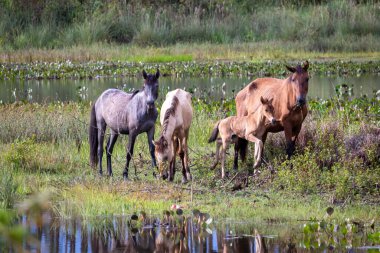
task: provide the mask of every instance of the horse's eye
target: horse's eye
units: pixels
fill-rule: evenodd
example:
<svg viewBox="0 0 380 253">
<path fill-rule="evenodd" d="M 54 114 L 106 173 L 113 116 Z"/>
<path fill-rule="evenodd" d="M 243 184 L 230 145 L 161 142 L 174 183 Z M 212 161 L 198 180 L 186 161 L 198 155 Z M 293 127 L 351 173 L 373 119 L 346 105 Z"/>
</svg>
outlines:
<svg viewBox="0 0 380 253">
<path fill-rule="evenodd" d="M 307 77 L 306 79 L 307 83 L 309 81 L 309 77 Z"/>
</svg>

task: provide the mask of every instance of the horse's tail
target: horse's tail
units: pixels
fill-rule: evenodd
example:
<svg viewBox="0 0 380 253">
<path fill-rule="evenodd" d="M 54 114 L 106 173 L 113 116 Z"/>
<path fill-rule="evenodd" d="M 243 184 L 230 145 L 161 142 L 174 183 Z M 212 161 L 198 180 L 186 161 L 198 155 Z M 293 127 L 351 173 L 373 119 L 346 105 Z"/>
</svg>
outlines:
<svg viewBox="0 0 380 253">
<path fill-rule="evenodd" d="M 219 133 L 219 127 L 220 121 L 218 121 L 215 125 L 215 126 L 208 141 L 208 143 L 214 142 L 217 138 Z"/>
<path fill-rule="evenodd" d="M 98 132 L 96 116 L 95 108 L 95 104 L 92 106 L 90 119 L 89 134 L 90 156 L 90 163 L 91 167 L 96 167 L 98 163 L 97 148 L 98 150 Z"/>
<path fill-rule="evenodd" d="M 245 161 L 246 157 L 248 142 L 246 139 L 238 138 L 238 141 L 235 147 L 236 148 L 238 149 L 240 156 L 242 161 Z"/>
</svg>

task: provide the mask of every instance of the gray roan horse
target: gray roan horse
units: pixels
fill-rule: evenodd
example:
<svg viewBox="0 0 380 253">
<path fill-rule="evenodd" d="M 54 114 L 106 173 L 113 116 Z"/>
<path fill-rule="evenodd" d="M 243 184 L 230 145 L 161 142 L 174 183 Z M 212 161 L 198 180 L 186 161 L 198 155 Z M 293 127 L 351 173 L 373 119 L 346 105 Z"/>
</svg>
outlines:
<svg viewBox="0 0 380 253">
<path fill-rule="evenodd" d="M 154 152 L 154 146 L 152 141 L 154 137 L 155 124 L 158 114 L 157 110 L 155 106 L 155 101 L 158 96 L 158 79 L 160 75 L 158 68 L 156 74 L 148 74 L 143 70 L 144 84 L 143 89 L 130 94 L 117 89 L 109 89 L 103 92 L 97 100 L 92 108 L 89 131 L 90 155 L 90 165 L 95 168 L 98 163 L 99 167 L 99 174 L 102 175 L 102 167 L 103 143 L 107 125 L 110 129 L 110 134 L 106 147 L 108 175 L 112 176 L 111 156 L 115 143 L 120 133 L 129 135 L 126 160 L 126 164 L 123 173 L 124 180 L 128 178 L 128 169 L 131 158 L 133 154 L 133 150 L 136 138 L 140 133 L 147 132 L 148 142 L 153 167 L 157 167 Z"/>
</svg>

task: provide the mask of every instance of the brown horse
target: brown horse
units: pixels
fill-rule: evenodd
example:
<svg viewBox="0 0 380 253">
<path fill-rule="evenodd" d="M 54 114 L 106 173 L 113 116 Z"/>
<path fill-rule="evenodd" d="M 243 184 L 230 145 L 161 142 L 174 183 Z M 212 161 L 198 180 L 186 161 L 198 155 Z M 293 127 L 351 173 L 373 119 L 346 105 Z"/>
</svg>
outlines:
<svg viewBox="0 0 380 253">
<path fill-rule="evenodd" d="M 220 121 L 216 124 L 209 140 L 209 143 L 217 140 L 218 132 L 220 135 L 222 140 L 218 139 L 216 147 L 216 160 L 213 166 L 214 168 L 216 166 L 219 160 L 219 150 L 222 145 L 221 164 L 222 162 L 222 178 L 225 178 L 225 156 L 226 150 L 231 142 L 238 137 L 255 143 L 255 161 L 254 168 L 256 168 L 260 165 L 263 148 L 262 138 L 265 133 L 268 126 L 276 124 L 277 121 L 274 117 L 274 108 L 272 104 L 273 99 L 268 100 L 260 97 L 261 104 L 256 111 L 246 116 L 231 116 Z"/>
<path fill-rule="evenodd" d="M 255 111 L 260 104 L 260 97 L 273 98 L 273 104 L 275 112 L 275 118 L 279 120 L 277 124 L 268 127 L 263 135 L 262 141 L 265 142 L 268 132 L 277 132 L 284 131 L 287 145 L 286 151 L 289 159 L 293 153 L 295 148 L 295 142 L 300 131 L 303 122 L 307 114 L 306 95 L 307 97 L 309 76 L 307 71 L 309 66 L 308 60 L 302 65 L 298 65 L 294 67 L 285 66 L 292 73 L 287 79 L 265 78 L 259 78 L 253 81 L 238 93 L 235 99 L 236 102 L 237 116 L 242 116 L 247 115 Z M 242 160 L 245 160 L 247 141 L 240 138 L 235 146 L 234 170 L 238 168 L 238 153 L 240 153 Z"/>
<path fill-rule="evenodd" d="M 189 131 L 192 120 L 193 112 L 191 100 L 191 94 L 181 89 L 177 89 L 167 93 L 166 98 L 162 106 L 160 114 L 160 120 L 162 127 L 162 131 L 158 141 L 153 142 L 155 146 L 155 155 L 158 162 L 160 174 L 164 179 L 167 177 L 166 162 L 169 162 L 169 180 L 173 182 L 175 171 L 175 165 L 176 153 L 178 153 L 181 159 L 183 168 L 182 172 L 183 174 L 182 182 L 185 183 L 191 179 L 190 169 L 188 164 L 189 160 L 188 155 L 188 141 Z"/>
</svg>

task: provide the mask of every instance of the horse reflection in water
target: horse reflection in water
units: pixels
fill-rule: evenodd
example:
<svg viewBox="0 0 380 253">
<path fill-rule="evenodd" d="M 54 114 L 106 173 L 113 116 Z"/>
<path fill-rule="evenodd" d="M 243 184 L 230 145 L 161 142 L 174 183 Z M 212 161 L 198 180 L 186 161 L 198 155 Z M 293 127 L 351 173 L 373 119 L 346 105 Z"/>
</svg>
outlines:
<svg viewBox="0 0 380 253">
<path fill-rule="evenodd" d="M 213 230 L 211 234 L 206 231 L 198 222 L 193 222 L 192 218 L 188 218 L 179 226 L 172 226 L 168 228 L 164 226 L 150 227 L 147 226 L 139 229 L 129 227 L 125 217 L 110 217 L 105 220 L 101 219 L 94 221 L 92 225 L 84 225 L 79 221 L 74 219 L 65 221 L 59 220 L 54 221 L 53 217 L 41 217 L 46 222 L 41 222 L 31 221 L 26 218 L 22 222 L 24 226 L 29 227 L 31 235 L 36 239 L 37 244 L 33 245 L 28 243 L 23 244 L 25 251 L 36 252 L 97 252 L 101 253 L 106 252 L 154 252 L 185 253 L 189 252 L 193 253 L 200 252 L 245 252 L 256 253 L 273 252 L 273 245 L 270 246 L 268 251 L 265 241 L 256 231 L 252 236 L 236 237 L 231 237 L 229 232 L 230 230 L 227 225 L 224 231 L 219 231 Z M 157 224 L 160 222 L 153 222 Z"/>
<path fill-rule="evenodd" d="M 268 252 L 265 241 L 259 233 L 255 229 L 254 236 L 249 236 L 233 238 L 228 238 L 228 232 L 224 233 L 214 231 L 211 235 L 198 224 L 191 221 L 191 219 L 187 219 L 183 227 L 175 228 L 155 227 L 157 228 L 142 229 L 132 232 L 128 236 L 124 238 L 124 244 L 122 241 L 114 240 L 114 244 L 109 250 L 113 252 L 162 252 L 175 253 L 218 252 L 226 253 L 231 252 L 265 253 Z"/>
</svg>

